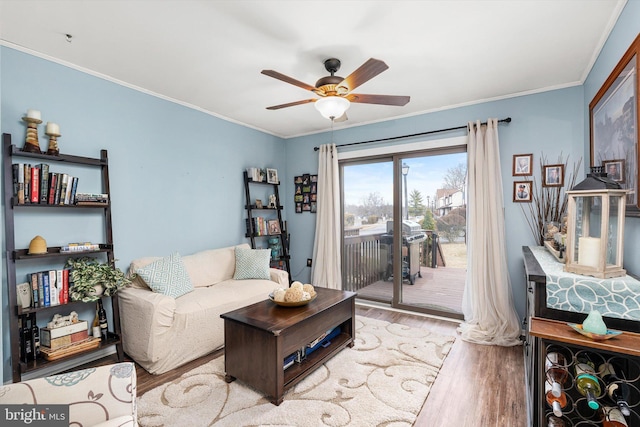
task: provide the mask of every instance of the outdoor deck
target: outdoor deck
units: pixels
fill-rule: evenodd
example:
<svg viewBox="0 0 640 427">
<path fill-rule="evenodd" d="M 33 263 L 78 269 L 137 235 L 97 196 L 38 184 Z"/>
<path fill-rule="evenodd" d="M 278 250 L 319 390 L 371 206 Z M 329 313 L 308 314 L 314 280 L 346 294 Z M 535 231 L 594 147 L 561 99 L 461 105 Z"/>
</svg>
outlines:
<svg viewBox="0 0 640 427">
<path fill-rule="evenodd" d="M 466 269 L 461 268 L 443 267 L 433 268 L 422 266 L 420 270 L 422 277 L 416 276 L 415 285 L 410 285 L 406 280 L 403 284 L 403 293 L 402 300 L 405 304 L 457 313 L 461 313 L 462 299 L 466 276 Z M 393 282 L 380 280 L 357 290 L 359 299 L 368 299 L 381 302 L 391 302 Z"/>
</svg>

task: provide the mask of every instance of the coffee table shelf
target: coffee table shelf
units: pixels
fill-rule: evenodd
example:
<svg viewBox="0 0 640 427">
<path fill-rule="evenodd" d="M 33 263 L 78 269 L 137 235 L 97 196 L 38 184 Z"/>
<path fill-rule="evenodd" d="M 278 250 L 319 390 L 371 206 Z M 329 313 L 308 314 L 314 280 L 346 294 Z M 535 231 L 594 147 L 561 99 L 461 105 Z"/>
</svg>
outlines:
<svg viewBox="0 0 640 427">
<path fill-rule="evenodd" d="M 348 346 L 353 347 L 355 332 L 355 299 L 356 293 L 322 288 L 316 288 L 319 297 L 304 307 L 280 307 L 268 299 L 221 315 L 224 320 L 225 334 L 225 379 L 228 383 L 237 379 L 264 393 L 274 405 L 279 405 L 283 400 L 284 392 L 299 382 L 329 359 Z M 320 347 L 310 354 L 302 361 L 284 369 L 284 359 L 336 326 L 340 326 L 342 332 L 333 338 L 327 347 Z"/>
</svg>

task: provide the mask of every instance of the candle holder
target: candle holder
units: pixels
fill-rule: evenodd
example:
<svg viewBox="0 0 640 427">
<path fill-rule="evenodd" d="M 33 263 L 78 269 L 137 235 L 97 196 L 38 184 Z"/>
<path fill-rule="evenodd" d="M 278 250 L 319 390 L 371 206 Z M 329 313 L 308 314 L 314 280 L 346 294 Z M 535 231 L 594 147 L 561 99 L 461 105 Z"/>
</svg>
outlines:
<svg viewBox="0 0 640 427">
<path fill-rule="evenodd" d="M 49 137 L 49 141 L 48 148 L 46 154 L 49 155 L 58 156 L 59 154 L 59 150 L 57 142 L 57 138 L 61 136 L 61 135 L 62 134 L 58 133 L 45 132 Z"/>
<path fill-rule="evenodd" d="M 600 278 L 609 278 L 626 276 L 626 271 L 623 267 L 624 227 L 627 190 L 620 188 L 620 184 L 609 179 L 601 167 L 592 167 L 586 179 L 566 192 L 568 199 L 568 222 L 566 240 L 566 263 L 563 271 Z"/>
<path fill-rule="evenodd" d="M 24 117 L 21 119 L 27 123 L 27 128 L 25 144 L 21 151 L 41 154 L 38 138 L 38 131 L 37 129 L 38 125 L 42 123 L 42 120 L 30 117 Z"/>
</svg>

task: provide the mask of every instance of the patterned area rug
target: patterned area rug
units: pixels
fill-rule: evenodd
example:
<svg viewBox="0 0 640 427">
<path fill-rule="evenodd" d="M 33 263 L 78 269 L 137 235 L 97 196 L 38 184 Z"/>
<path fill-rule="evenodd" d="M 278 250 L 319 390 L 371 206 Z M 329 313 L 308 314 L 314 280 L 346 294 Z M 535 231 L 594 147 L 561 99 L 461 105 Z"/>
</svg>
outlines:
<svg viewBox="0 0 640 427">
<path fill-rule="evenodd" d="M 356 319 L 356 337 L 354 347 L 344 349 L 285 394 L 283 404 L 274 406 L 262 395 L 237 380 L 228 384 L 224 380 L 224 357 L 217 358 L 185 374 L 181 378 L 153 389 L 138 399 L 138 418 L 140 426 L 227 426 L 231 427 L 246 426 L 367 426 L 411 426 L 424 403 L 442 364 L 454 341 L 454 337 L 440 336 L 425 330 L 359 316 Z"/>
</svg>

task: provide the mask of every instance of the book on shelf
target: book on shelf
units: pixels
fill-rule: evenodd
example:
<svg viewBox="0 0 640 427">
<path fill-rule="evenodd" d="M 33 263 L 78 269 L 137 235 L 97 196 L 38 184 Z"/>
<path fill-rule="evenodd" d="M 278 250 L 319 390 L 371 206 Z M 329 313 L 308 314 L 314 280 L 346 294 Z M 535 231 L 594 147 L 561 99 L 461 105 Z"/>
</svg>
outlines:
<svg viewBox="0 0 640 427">
<path fill-rule="evenodd" d="M 13 194 L 17 204 L 55 204 L 70 205 L 74 204 L 79 178 L 68 174 L 51 172 L 49 164 L 43 163 L 33 166 L 31 164 L 17 163 L 12 165 L 13 189 Z"/>
<path fill-rule="evenodd" d="M 55 270 L 49 270 L 48 273 L 49 278 L 50 300 L 50 306 L 60 305 L 59 294 L 59 290 L 57 282 L 57 275 Z"/>
<path fill-rule="evenodd" d="M 30 203 L 39 203 L 39 192 L 40 188 L 39 181 L 39 168 L 35 167 L 31 167 L 30 193 Z"/>
<path fill-rule="evenodd" d="M 43 288 L 44 302 L 44 306 L 47 307 L 51 305 L 50 293 L 51 291 L 49 281 L 49 275 L 47 271 L 41 273 L 42 275 Z"/>
<path fill-rule="evenodd" d="M 24 164 L 24 172 L 23 170 L 24 178 L 24 203 L 30 203 L 31 201 L 30 197 L 31 185 L 31 165 L 27 163 L 28 164 Z"/>
<path fill-rule="evenodd" d="M 49 164 L 41 163 L 38 168 L 39 170 L 39 180 L 40 184 L 39 189 L 39 204 L 48 204 L 49 186 Z"/>
<path fill-rule="evenodd" d="M 31 306 L 35 308 L 36 308 L 40 307 L 39 292 L 37 276 L 37 273 L 31 273 L 28 278 L 31 284 L 32 293 L 32 297 Z"/>
<path fill-rule="evenodd" d="M 69 243 L 68 245 L 60 247 L 60 252 L 74 252 L 93 251 L 101 249 L 99 244 L 94 244 L 90 242 L 86 242 L 84 243 Z"/>
<path fill-rule="evenodd" d="M 80 193 L 76 192 L 75 197 L 75 205 L 97 205 L 108 204 L 109 200 L 108 194 L 100 193 Z"/>
<path fill-rule="evenodd" d="M 68 295 L 68 277 L 69 269 L 64 269 L 60 270 L 49 270 L 27 274 L 27 280 L 31 283 L 32 293 L 32 297 L 31 308 L 38 308 L 66 304 L 69 302 Z"/>
<path fill-rule="evenodd" d="M 54 204 L 56 187 L 57 183 L 58 174 L 56 173 L 51 173 L 53 172 L 49 173 L 49 181 L 48 196 L 48 200 L 47 201 L 49 205 Z"/>
</svg>

